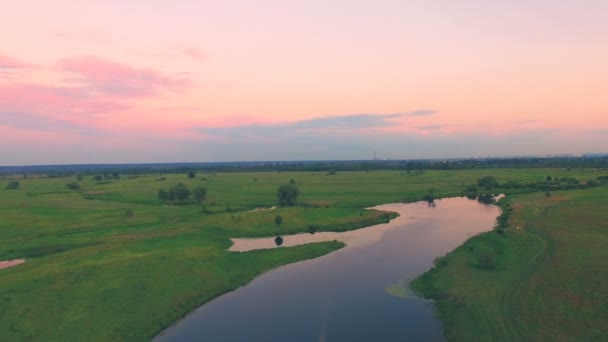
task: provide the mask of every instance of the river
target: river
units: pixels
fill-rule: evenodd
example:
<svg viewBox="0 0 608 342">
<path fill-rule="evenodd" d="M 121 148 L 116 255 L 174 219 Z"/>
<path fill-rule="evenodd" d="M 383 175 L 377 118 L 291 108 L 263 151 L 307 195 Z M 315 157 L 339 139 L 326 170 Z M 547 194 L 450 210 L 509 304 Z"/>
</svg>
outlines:
<svg viewBox="0 0 608 342">
<path fill-rule="evenodd" d="M 388 223 L 349 232 L 337 233 L 328 238 L 319 233 L 317 240 L 336 239 L 345 241 L 348 245 L 341 250 L 319 258 L 282 266 L 260 276 L 247 285 L 213 300 L 194 311 L 155 338 L 156 341 L 419 341 L 443 341 L 442 324 L 436 317 L 432 302 L 415 296 L 410 291 L 408 285 L 411 280 L 432 267 L 434 259 L 451 251 L 473 235 L 491 230 L 500 211 L 498 207 L 463 198 L 437 200 L 432 208 L 426 202 L 387 204 L 372 208 L 397 212 L 401 215 Z M 236 239 L 237 250 L 272 247 L 273 238 L 263 239 Z M 293 245 L 311 238 L 301 235 L 285 238 L 285 245 Z"/>
</svg>

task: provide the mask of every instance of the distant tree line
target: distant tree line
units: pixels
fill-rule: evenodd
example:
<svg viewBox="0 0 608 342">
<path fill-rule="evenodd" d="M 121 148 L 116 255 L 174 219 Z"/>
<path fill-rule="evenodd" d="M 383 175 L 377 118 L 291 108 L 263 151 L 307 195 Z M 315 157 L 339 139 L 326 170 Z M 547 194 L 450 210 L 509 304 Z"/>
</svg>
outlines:
<svg viewBox="0 0 608 342">
<path fill-rule="evenodd" d="M 339 171 L 399 170 L 409 174 L 427 170 L 453 170 L 476 169 L 509 168 L 557 168 L 574 169 L 591 168 L 608 169 L 608 154 L 599 156 L 535 158 L 530 157 L 512 158 L 464 159 L 436 160 L 386 160 L 364 161 L 336 161 L 266 162 L 202 163 L 160 164 L 90 165 L 29 166 L 12 166 L 0 167 L 0 175 L 29 174 L 41 174 L 50 177 L 62 177 L 79 175 L 88 176 L 102 175 L 105 180 L 110 176 L 117 179 L 120 174 L 148 174 L 152 173 L 165 174 L 183 173 L 187 174 L 224 172 L 291 171 L 324 172 L 329 175 Z"/>
</svg>

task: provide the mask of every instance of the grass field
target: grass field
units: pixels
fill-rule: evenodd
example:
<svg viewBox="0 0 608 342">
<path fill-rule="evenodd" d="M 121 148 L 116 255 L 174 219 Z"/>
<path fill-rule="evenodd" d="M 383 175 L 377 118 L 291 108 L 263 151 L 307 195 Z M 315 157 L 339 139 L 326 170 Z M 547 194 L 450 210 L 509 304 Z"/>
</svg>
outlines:
<svg viewBox="0 0 608 342">
<path fill-rule="evenodd" d="M 514 180 L 530 182 L 542 180 L 547 176 L 592 179 L 607 173 L 599 170 L 523 170 L 494 169 L 462 171 L 426 171 L 420 175 L 394 171 L 360 172 L 339 172 L 333 177 L 324 172 L 306 173 L 287 172 L 202 174 L 192 180 L 182 174 L 127 176 L 101 184 L 88 175 L 81 183 L 81 191 L 69 191 L 65 186 L 76 178 L 37 178 L 19 179 L 21 187 L 15 190 L 5 190 L 0 180 L 0 260 L 26 258 L 26 264 L 0 270 L 0 340 L 147 340 L 196 307 L 217 296 L 245 284 L 263 272 L 281 265 L 326 254 L 344 246 L 340 242 L 331 242 L 270 250 L 241 253 L 227 252 L 231 237 L 268 236 L 306 231 L 309 225 L 317 225 L 320 230 L 347 230 L 387 221 L 386 213 L 363 209 L 369 206 L 391 202 L 420 200 L 431 187 L 438 196 L 454 196 L 483 176 L 494 175 L 500 182 Z M 174 186 L 179 181 L 191 187 L 200 185 L 209 188 L 204 213 L 199 205 L 167 206 L 157 199 L 158 188 Z M 252 208 L 276 206 L 276 188 L 294 178 L 301 191 L 297 206 L 263 211 L 249 212 Z M 546 240 L 531 232 L 542 229 L 541 215 L 526 225 L 526 240 L 519 248 L 536 252 Z M 532 203 L 561 205 L 559 192 L 555 192 L 550 203 L 543 194 L 521 196 L 519 200 L 526 209 Z M 594 194 L 601 202 L 604 188 L 568 194 L 575 201 Z M 511 260 L 501 258 L 496 272 L 479 273 L 491 280 Z M 594 257 L 603 256 L 590 249 L 573 260 L 587 262 L 584 256 Z M 284 218 L 278 229 L 272 221 L 278 213 Z M 584 243 L 587 233 L 573 236 Z M 516 239 L 497 240 L 500 246 Z M 513 219 L 528 220 L 518 212 Z M 591 272 L 599 259 L 585 268 Z M 582 275 L 575 273 L 567 286 Z M 524 263 L 516 253 L 512 261 Z M 579 265 L 567 260 L 576 272 Z M 125 215 L 128 209 L 132 210 L 133 216 Z M 517 286 L 516 293 L 526 290 Z M 592 219 L 593 215 L 577 217 Z"/>
<path fill-rule="evenodd" d="M 608 341 L 608 227 L 608 187 L 591 189 L 562 192 L 546 197 L 544 193 L 521 195 L 511 200 L 512 213 L 508 228 L 503 235 L 491 232 L 473 238 L 438 262 L 436 267 L 414 281 L 413 286 L 419 293 L 437 300 L 440 316 L 444 320 L 447 339 L 457 341 Z M 484 264 L 480 256 L 486 254 L 494 258 L 494 263 Z"/>
</svg>

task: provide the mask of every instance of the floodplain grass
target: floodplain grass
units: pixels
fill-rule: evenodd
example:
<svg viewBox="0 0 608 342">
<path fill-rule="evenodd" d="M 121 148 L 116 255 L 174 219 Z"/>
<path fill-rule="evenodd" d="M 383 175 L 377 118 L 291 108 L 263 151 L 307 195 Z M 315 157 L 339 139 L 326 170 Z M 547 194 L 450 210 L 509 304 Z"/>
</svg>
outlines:
<svg viewBox="0 0 608 342">
<path fill-rule="evenodd" d="M 583 181 L 607 174 L 601 170 L 523 169 L 492 169 L 461 171 L 429 171 L 413 174 L 398 171 L 338 172 L 330 177 L 324 172 L 209 173 L 191 179 L 184 174 L 121 175 L 120 179 L 99 182 L 91 176 L 54 178 L 32 177 L 20 180 L 20 188 L 0 191 L 0 260 L 27 258 L 26 264 L 0 271 L 0 340 L 148 340 L 178 319 L 210 299 L 245 284 L 261 273 L 278 266 L 327 254 L 344 246 L 336 241 L 294 247 L 242 253 L 227 252 L 232 237 L 272 236 L 312 231 L 335 231 L 353 229 L 388 221 L 393 214 L 363 208 L 384 203 L 421 200 L 432 188 L 436 197 L 456 196 L 483 176 L 492 175 L 501 182 L 512 181 L 532 182 L 545 180 L 546 176 L 579 178 Z M 180 182 L 190 187 L 205 186 L 209 193 L 203 204 L 169 205 L 158 200 L 158 189 L 172 186 Z M 301 192 L 296 206 L 251 212 L 254 208 L 269 208 L 276 205 L 276 190 L 279 185 L 289 183 L 293 178 Z M 65 184 L 79 182 L 80 190 L 70 191 Z M 284 218 L 279 228 L 273 223 L 276 214 Z M 498 257 L 497 271 L 504 267 L 505 260 Z M 554 192 L 552 199 L 560 198 L 560 192 Z"/>
<path fill-rule="evenodd" d="M 590 189 L 559 192 L 549 197 L 542 193 L 519 195 L 502 204 L 512 211 L 504 233 L 490 232 L 473 237 L 444 258 L 445 262 L 414 280 L 411 284 L 417 293 L 435 300 L 448 340 L 459 341 L 481 340 L 488 341 L 608 341 L 608 251 L 606 247 L 608 240 L 608 187 L 599 187 Z M 496 259 L 494 268 L 485 268 L 478 257 L 485 251 L 491 251 Z"/>
</svg>

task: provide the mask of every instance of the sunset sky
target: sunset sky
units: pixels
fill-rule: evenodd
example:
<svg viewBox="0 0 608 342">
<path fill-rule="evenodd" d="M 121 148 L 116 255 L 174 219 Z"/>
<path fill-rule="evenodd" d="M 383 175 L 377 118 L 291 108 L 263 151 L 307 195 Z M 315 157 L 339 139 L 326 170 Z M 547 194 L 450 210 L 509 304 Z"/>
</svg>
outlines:
<svg viewBox="0 0 608 342">
<path fill-rule="evenodd" d="M 395 159 L 608 152 L 608 0 L 452 1 L 407 0 L 209 1 L 132 0 L 78 1 L 0 0 L 0 165 L 40 164 L 266 160 L 370 159 L 376 150 L 378 157 Z"/>
</svg>

